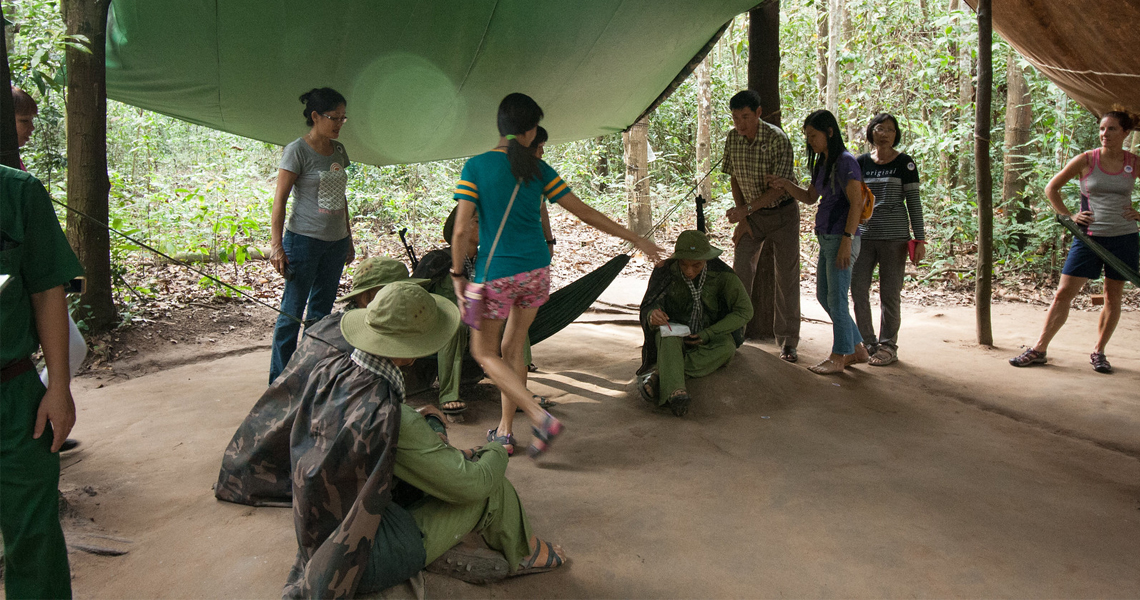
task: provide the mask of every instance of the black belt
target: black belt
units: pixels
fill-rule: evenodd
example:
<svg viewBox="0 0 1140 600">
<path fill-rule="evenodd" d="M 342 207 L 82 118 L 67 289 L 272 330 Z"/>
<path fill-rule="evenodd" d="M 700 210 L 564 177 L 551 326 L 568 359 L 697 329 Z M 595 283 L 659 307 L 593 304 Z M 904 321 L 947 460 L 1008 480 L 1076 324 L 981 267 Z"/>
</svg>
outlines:
<svg viewBox="0 0 1140 600">
<path fill-rule="evenodd" d="M 17 360 L 3 367 L 0 371 L 0 383 L 6 383 L 11 380 L 34 368 L 34 364 L 29 356 L 24 358 Z"/>
<path fill-rule="evenodd" d="M 795 198 L 788 198 L 775 206 L 769 207 L 759 208 L 754 212 L 767 211 L 772 211 L 780 209 L 785 207 L 795 202 Z"/>
</svg>

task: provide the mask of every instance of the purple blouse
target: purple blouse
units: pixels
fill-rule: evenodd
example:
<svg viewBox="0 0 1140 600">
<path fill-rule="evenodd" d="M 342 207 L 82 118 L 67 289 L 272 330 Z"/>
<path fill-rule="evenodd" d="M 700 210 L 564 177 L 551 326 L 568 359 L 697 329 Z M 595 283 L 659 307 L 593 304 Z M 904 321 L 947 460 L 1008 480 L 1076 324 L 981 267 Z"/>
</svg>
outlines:
<svg viewBox="0 0 1140 600">
<path fill-rule="evenodd" d="M 836 161 L 832 177 L 825 177 L 826 160 L 821 157 L 812 179 L 812 184 L 821 195 L 816 217 L 815 232 L 819 234 L 842 234 L 845 229 L 850 205 L 845 194 L 846 184 L 852 180 L 862 181 L 862 170 L 856 158 L 849 151 L 844 151 Z M 858 229 L 855 234 L 859 234 Z"/>
</svg>

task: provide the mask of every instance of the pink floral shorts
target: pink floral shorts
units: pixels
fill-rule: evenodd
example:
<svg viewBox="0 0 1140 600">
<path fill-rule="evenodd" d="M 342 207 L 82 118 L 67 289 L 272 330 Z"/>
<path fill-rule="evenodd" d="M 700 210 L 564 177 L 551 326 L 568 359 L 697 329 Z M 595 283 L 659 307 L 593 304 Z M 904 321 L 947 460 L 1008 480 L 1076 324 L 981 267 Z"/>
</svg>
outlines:
<svg viewBox="0 0 1140 600">
<path fill-rule="evenodd" d="M 546 303 L 549 298 L 550 279 L 548 266 L 537 269 L 489 281 L 485 284 L 483 319 L 506 320 L 513 306 L 521 308 L 536 308 Z"/>
</svg>

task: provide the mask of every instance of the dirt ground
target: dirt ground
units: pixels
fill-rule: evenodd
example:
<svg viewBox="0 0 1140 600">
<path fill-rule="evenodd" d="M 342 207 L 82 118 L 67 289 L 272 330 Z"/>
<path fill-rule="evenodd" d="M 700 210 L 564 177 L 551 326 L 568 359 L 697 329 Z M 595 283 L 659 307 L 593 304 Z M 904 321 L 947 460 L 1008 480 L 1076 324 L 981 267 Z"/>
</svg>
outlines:
<svg viewBox="0 0 1140 600">
<path fill-rule="evenodd" d="M 804 368 L 827 354 L 832 334 L 816 301 L 805 296 L 800 365 L 783 363 L 773 343 L 746 343 L 729 367 L 690 385 L 695 401 L 682 420 L 642 402 L 631 381 L 639 361 L 640 331 L 622 314 L 594 314 L 534 348 L 533 389 L 562 403 L 554 410 L 569 430 L 542 462 L 514 457 L 507 474 L 519 491 L 537 533 L 566 547 L 572 562 L 555 572 L 479 587 L 428 574 L 428 598 L 821 597 L 1140 597 L 1140 321 L 1126 313 L 1109 350 L 1116 374 L 1098 375 L 1086 364 L 1097 322 L 1095 313 L 1075 313 L 1050 350 L 1051 365 L 1016 371 L 1005 360 L 1035 338 L 1044 317 L 1043 308 L 1005 303 L 994 308 L 995 350 L 975 345 L 972 308 L 905 306 L 899 364 L 885 368 L 858 367 L 839 377 L 817 377 Z M 296 549 L 290 510 L 217 503 L 211 495 L 223 449 L 265 385 L 269 353 L 260 349 L 132 378 L 79 380 L 77 387 L 79 449 L 64 456 L 61 488 L 70 504 L 67 529 L 70 542 L 128 552 L 118 557 L 71 552 L 76 598 L 278 598 Z M 499 415 L 492 394 L 479 394 L 463 424 L 451 425 L 456 446 L 475 446 Z M 645 284 L 623 278 L 603 299 L 618 306 L 638 300 Z"/>
</svg>

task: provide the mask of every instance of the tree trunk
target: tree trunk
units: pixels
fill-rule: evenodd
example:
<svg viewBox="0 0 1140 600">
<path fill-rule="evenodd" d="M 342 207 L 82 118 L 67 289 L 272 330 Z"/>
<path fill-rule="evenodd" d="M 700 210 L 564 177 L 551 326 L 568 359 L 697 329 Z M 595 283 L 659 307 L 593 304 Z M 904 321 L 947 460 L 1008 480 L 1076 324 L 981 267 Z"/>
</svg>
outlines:
<svg viewBox="0 0 1140 600">
<path fill-rule="evenodd" d="M 710 60 L 705 59 L 696 69 L 697 103 L 696 162 L 695 175 L 698 195 L 707 201 L 711 200 L 711 178 L 706 176 L 710 170 L 712 109 L 711 103 L 712 99 L 711 81 L 708 64 Z"/>
<path fill-rule="evenodd" d="M 957 162 L 952 153 L 939 152 L 940 171 L 939 178 L 943 186 L 949 190 L 953 190 L 957 185 Z M 954 106 L 945 111 L 942 127 L 943 135 L 952 136 L 951 132 L 957 125 L 959 118 L 958 109 Z M 949 0 L 947 9 L 950 16 L 951 27 L 957 30 L 960 18 L 956 12 L 960 6 L 960 0 Z M 959 45 L 956 35 L 949 36 L 947 53 L 956 65 L 959 59 Z M 947 69 L 953 74 L 957 69 Z"/>
<path fill-rule="evenodd" d="M 61 7 L 68 35 L 83 35 L 90 41 L 90 53 L 68 47 L 65 54 L 68 74 L 66 115 L 67 119 L 67 186 L 69 207 L 89 215 L 89 219 L 69 210 L 67 221 L 68 237 L 81 262 L 87 278 L 87 287 L 81 301 L 83 317 L 93 333 L 109 329 L 117 320 L 111 285 L 109 233 L 106 227 L 109 215 L 108 194 L 110 187 L 107 170 L 106 147 L 106 90 L 105 49 L 107 16 L 110 0 L 63 0 Z"/>
<path fill-rule="evenodd" d="M 757 91 L 761 98 L 762 120 L 780 127 L 782 122 L 781 101 L 779 86 L 780 52 L 779 38 L 780 18 L 780 0 L 772 0 L 749 12 L 749 41 L 748 88 Z"/>
<path fill-rule="evenodd" d="M 827 60 L 827 83 L 825 99 L 825 107 L 834 114 L 838 114 L 838 86 L 839 82 L 837 61 L 840 38 L 842 14 L 842 0 L 828 0 L 828 37 Z"/>
<path fill-rule="evenodd" d="M 0 164 L 19 169 L 19 155 L 14 110 L 14 101 L 12 95 L 6 91 L 11 85 L 11 77 L 8 64 L 7 35 L 0 31 L 0 49 L 3 55 L 2 78 L 4 85 L 0 94 Z"/>
<path fill-rule="evenodd" d="M 971 74 L 973 62 L 971 58 L 971 45 L 968 41 L 959 45 L 959 61 L 958 79 L 959 95 L 958 102 L 960 123 L 967 120 L 971 111 L 971 105 L 974 101 L 974 89 Z M 955 188 L 960 186 L 964 189 L 966 185 L 966 173 L 968 173 L 970 163 L 969 154 L 971 139 L 968 132 L 963 131 L 960 140 L 960 150 L 958 154 L 958 163 L 953 182 Z"/>
<path fill-rule="evenodd" d="M 1030 165 L 1027 157 L 1030 151 L 1029 142 L 1033 119 L 1031 100 L 1023 69 L 1018 60 L 1015 52 L 1011 50 L 1008 60 L 1007 81 L 1008 86 L 1005 131 L 1002 205 L 1019 225 L 1029 223 L 1032 218 L 1030 198 L 1025 192 Z M 1015 243 L 1020 250 L 1024 250 L 1027 243 L 1027 236 L 1023 234 L 1016 234 Z"/>
<path fill-rule="evenodd" d="M 827 65 L 827 52 L 829 35 L 828 26 L 829 17 L 826 4 L 820 0 L 814 3 L 816 8 L 817 34 L 816 54 L 818 103 L 825 103 L 828 78 Z"/>
<path fill-rule="evenodd" d="M 977 201 L 979 218 L 978 239 L 978 258 L 976 278 L 976 318 L 978 343 L 989 346 L 993 344 L 991 317 L 991 305 L 993 262 L 993 214 L 991 164 L 990 155 L 992 75 L 992 17 L 990 0 L 977 0 L 978 37 L 978 84 L 975 123 L 975 162 Z"/>
<path fill-rule="evenodd" d="M 605 147 L 605 141 L 604 136 L 595 137 L 595 142 L 599 148 L 598 157 L 595 167 L 595 173 L 598 179 L 597 192 L 604 193 L 608 186 L 606 181 L 610 174 L 609 169 L 609 162 Z"/>
<path fill-rule="evenodd" d="M 642 118 L 623 133 L 623 142 L 626 167 L 626 184 L 629 220 L 629 228 L 642 237 L 652 229 L 652 211 L 648 173 L 648 141 L 647 137 L 648 123 L 647 118 Z"/>
</svg>

